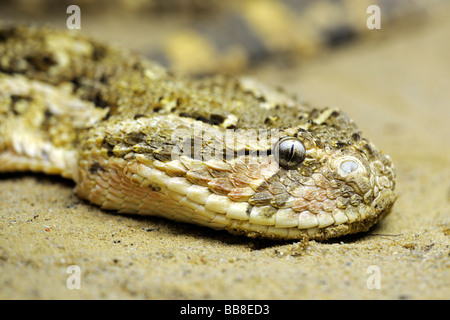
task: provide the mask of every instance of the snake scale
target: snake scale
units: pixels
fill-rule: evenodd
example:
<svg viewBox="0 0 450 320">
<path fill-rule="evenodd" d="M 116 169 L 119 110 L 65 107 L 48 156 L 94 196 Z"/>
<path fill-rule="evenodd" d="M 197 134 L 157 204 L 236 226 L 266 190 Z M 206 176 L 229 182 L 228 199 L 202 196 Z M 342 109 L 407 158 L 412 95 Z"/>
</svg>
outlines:
<svg viewBox="0 0 450 320">
<path fill-rule="evenodd" d="M 157 65 L 123 49 L 101 43 L 73 32 L 21 26 L 2 26 L 0 30 L 0 172 L 29 171 L 57 174 L 75 181 L 77 196 L 105 209 L 125 213 L 158 216 L 250 236 L 278 239 L 325 239 L 367 230 L 387 214 L 395 200 L 395 173 L 391 159 L 365 138 L 352 120 L 338 108 L 313 108 L 302 104 L 290 95 L 246 77 L 237 78 L 218 75 L 193 79 L 174 75 Z"/>
</svg>

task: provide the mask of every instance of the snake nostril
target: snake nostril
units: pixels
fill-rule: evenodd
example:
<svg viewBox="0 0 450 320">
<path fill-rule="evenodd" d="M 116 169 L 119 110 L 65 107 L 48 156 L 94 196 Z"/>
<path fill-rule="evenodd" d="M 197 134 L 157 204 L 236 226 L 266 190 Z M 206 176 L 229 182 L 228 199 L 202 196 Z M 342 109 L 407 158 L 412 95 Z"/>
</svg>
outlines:
<svg viewBox="0 0 450 320">
<path fill-rule="evenodd" d="M 356 170 L 357 170 L 359 166 L 356 162 L 351 160 L 347 160 L 347 161 L 342 162 L 339 168 L 340 172 L 343 174 L 347 174 L 351 173 Z"/>
<path fill-rule="evenodd" d="M 336 154 L 330 161 L 330 169 L 335 172 L 336 172 L 339 177 L 347 184 L 353 188 L 355 192 L 359 194 L 360 196 L 364 196 L 371 188 L 370 179 L 370 170 L 368 169 L 368 165 L 366 161 L 360 157 L 354 154 L 350 155 L 348 154 L 344 155 L 340 154 Z"/>
</svg>

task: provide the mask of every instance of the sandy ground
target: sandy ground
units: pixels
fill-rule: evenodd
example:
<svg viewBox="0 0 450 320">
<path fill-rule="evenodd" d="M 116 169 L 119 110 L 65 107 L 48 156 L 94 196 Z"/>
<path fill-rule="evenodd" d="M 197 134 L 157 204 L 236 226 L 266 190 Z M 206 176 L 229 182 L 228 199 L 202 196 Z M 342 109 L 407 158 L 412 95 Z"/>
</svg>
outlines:
<svg viewBox="0 0 450 320">
<path fill-rule="evenodd" d="M 448 9 L 409 32 L 408 26 L 390 32 L 389 38 L 348 47 L 287 71 L 267 64 L 249 72 L 260 80 L 283 86 L 316 106 L 335 105 L 341 107 L 357 122 L 365 134 L 394 159 L 398 172 L 398 199 L 390 216 L 367 233 L 322 243 L 312 241 L 306 247 L 297 243 L 280 243 L 249 239 L 194 226 L 175 223 L 161 219 L 119 215 L 103 211 L 76 198 L 73 192 L 74 183 L 59 178 L 32 174 L 0 174 L 0 299 L 314 299 L 448 299 L 450 295 L 450 89 L 450 23 Z M 92 32 L 139 49 L 141 45 L 119 33 L 109 33 L 106 25 Z M 68 269 L 73 264 L 80 268 L 81 289 L 69 289 L 67 283 L 72 283 Z"/>
</svg>

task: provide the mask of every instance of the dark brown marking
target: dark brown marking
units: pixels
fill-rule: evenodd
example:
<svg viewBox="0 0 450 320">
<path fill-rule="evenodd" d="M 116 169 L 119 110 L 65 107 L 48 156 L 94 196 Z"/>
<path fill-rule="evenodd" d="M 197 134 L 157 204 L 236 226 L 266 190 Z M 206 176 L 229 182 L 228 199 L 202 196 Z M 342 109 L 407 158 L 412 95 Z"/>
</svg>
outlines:
<svg viewBox="0 0 450 320">
<path fill-rule="evenodd" d="M 150 183 L 148 187 L 149 187 L 149 189 L 155 192 L 159 192 L 161 191 L 161 187 L 160 186 L 156 184 Z"/>
<path fill-rule="evenodd" d="M 56 64 L 56 60 L 50 55 L 36 56 L 33 55 L 25 57 L 25 59 L 35 70 L 40 71 L 47 72 L 50 67 Z"/>
<path fill-rule="evenodd" d="M 324 35 L 324 40 L 327 46 L 331 48 L 333 48 L 346 44 L 351 41 L 355 39 L 357 35 L 354 29 L 349 25 L 340 25 L 342 26 L 331 28 L 333 29 L 325 30 L 323 37 Z"/>
<path fill-rule="evenodd" d="M 248 202 L 252 205 L 257 206 L 262 206 L 270 204 L 270 202 L 273 197 L 273 196 L 268 190 L 264 191 L 259 193 L 257 193 L 250 198 Z"/>
<path fill-rule="evenodd" d="M 123 139 L 124 139 L 124 142 L 130 145 L 134 145 L 142 142 L 145 141 L 146 137 L 146 135 L 140 132 L 133 132 L 126 134 Z"/>
<path fill-rule="evenodd" d="M 91 174 L 95 174 L 98 171 L 105 171 L 105 169 L 101 167 L 99 163 L 96 161 L 94 161 L 90 166 L 88 170 Z"/>
<path fill-rule="evenodd" d="M 288 193 L 285 193 L 274 196 L 271 200 L 270 203 L 273 207 L 278 208 L 282 208 L 290 196 Z"/>
<path fill-rule="evenodd" d="M 356 140 L 356 142 L 360 140 L 360 138 L 361 138 L 359 133 L 353 133 L 351 137 L 355 142 Z"/>
<path fill-rule="evenodd" d="M 185 117 L 194 119 L 208 124 L 215 125 L 219 125 L 223 123 L 225 121 L 226 117 L 222 115 L 218 114 L 211 114 L 209 117 L 198 113 L 196 112 L 191 113 L 187 112 L 183 112 L 179 113 L 180 118 L 181 117 Z"/>
<path fill-rule="evenodd" d="M 17 108 L 17 104 L 21 101 L 26 101 L 27 104 L 30 104 L 29 103 L 32 99 L 29 97 L 18 95 L 11 95 L 11 109 L 14 114 L 17 115 L 21 114 L 20 110 Z"/>
</svg>

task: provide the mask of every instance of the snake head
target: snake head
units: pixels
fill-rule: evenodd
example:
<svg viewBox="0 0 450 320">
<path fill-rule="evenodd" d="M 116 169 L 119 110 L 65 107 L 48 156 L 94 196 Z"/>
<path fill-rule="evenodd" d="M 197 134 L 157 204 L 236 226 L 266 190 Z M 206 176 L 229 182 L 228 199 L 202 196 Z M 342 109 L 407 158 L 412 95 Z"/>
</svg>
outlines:
<svg viewBox="0 0 450 320">
<path fill-rule="evenodd" d="M 178 126 L 172 139 L 175 152 L 170 156 L 171 160 L 164 165 L 158 164 L 169 176 L 175 176 L 176 186 L 183 179 L 188 180 L 182 184 L 186 198 L 204 206 L 201 210 L 214 217 L 214 227 L 220 228 L 220 222 L 231 232 L 260 237 L 291 239 L 307 238 L 319 240 L 367 230 L 388 213 L 395 199 L 395 174 L 391 159 L 363 137 L 351 119 L 339 110 L 323 109 L 309 114 L 300 125 L 271 130 L 240 129 L 226 132 L 215 126 L 203 126 L 199 121 L 183 118 L 173 119 L 163 127 Z M 157 158 L 165 161 L 158 152 Z M 198 222 L 203 225 L 211 225 L 211 223 Z M 198 133 L 192 137 L 190 133 Z"/>
<path fill-rule="evenodd" d="M 395 171 L 391 159 L 363 137 L 351 119 L 341 111 L 325 109 L 305 126 L 298 128 L 296 132 L 289 130 L 274 145 L 273 154 L 280 167 L 275 178 L 268 179 L 276 184 L 281 183 L 289 195 L 284 204 L 299 215 L 299 229 L 306 231 L 311 238 L 321 239 L 351 233 L 365 231 L 387 214 L 396 198 L 395 189 Z"/>
</svg>

